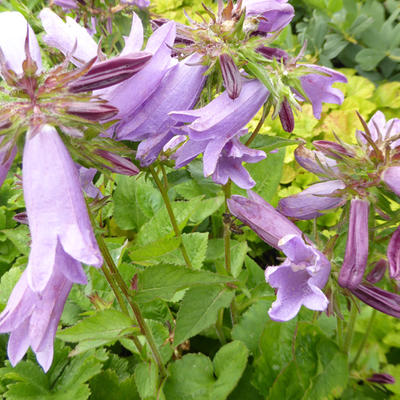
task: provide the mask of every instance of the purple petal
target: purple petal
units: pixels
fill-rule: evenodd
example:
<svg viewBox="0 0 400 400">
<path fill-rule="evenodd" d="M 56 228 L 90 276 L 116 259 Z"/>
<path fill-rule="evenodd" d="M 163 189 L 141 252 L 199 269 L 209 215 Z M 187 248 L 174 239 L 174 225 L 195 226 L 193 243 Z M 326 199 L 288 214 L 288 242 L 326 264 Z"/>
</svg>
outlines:
<svg viewBox="0 0 400 400">
<path fill-rule="evenodd" d="M 79 25 L 75 20 L 67 16 L 65 22 L 56 14 L 47 7 L 40 12 L 39 16 L 46 33 L 43 37 L 44 42 L 48 45 L 56 48 L 61 51 L 64 55 L 70 54 L 74 49 L 72 61 L 75 65 L 80 66 L 97 56 L 98 45 L 83 26 Z"/>
<path fill-rule="evenodd" d="M 400 227 L 398 227 L 391 237 L 387 250 L 387 256 L 389 263 L 389 272 L 392 279 L 400 280 Z"/>
<path fill-rule="evenodd" d="M 322 103 L 325 102 L 335 104 L 340 104 L 343 102 L 344 96 L 340 90 L 331 87 L 334 82 L 347 82 L 347 78 L 342 74 L 329 68 L 310 64 L 298 64 L 299 67 L 302 66 L 313 69 L 327 75 L 309 73 L 299 78 L 304 91 L 310 100 L 312 104 L 315 118 L 320 119 L 322 108 Z"/>
<path fill-rule="evenodd" d="M 10 362 L 13 367 L 21 360 L 27 351 L 30 345 L 29 335 L 27 333 L 29 330 L 29 318 L 20 323 L 16 329 L 11 332 L 9 339 L 7 351 Z"/>
<path fill-rule="evenodd" d="M 35 35 L 32 29 L 28 24 L 23 15 L 18 12 L 11 12 L 8 11 L 0 13 L 0 48 L 4 55 L 8 65 L 8 67 L 18 74 L 23 72 L 22 64 L 26 57 L 25 50 L 25 43 L 28 30 L 29 30 L 29 51 L 31 56 L 36 63 L 40 72 L 42 69 L 42 65 L 40 49 Z"/>
<path fill-rule="evenodd" d="M 166 130 L 175 123 L 169 116 L 168 113 L 175 109 L 184 110 L 193 107 L 196 103 L 205 81 L 204 73 L 207 67 L 200 65 L 192 65 L 200 61 L 200 57 L 196 53 L 190 57 L 180 62 L 176 65 L 166 74 L 157 90 L 136 112 L 120 123 L 117 129 L 117 138 L 121 140 L 141 140 L 153 135 L 157 135 Z"/>
<path fill-rule="evenodd" d="M 7 176 L 9 170 L 12 164 L 14 159 L 17 152 L 17 147 L 14 146 L 10 152 L 10 147 L 8 144 L 1 149 L 0 150 L 0 186 L 2 185 Z M 0 138 L 0 144 L 2 139 L 3 138 Z"/>
<path fill-rule="evenodd" d="M 155 161 L 165 145 L 170 141 L 174 134 L 168 131 L 155 136 L 150 137 L 146 139 L 139 144 L 136 157 L 141 160 L 141 166 L 147 167 Z"/>
<path fill-rule="evenodd" d="M 123 56 L 140 51 L 143 45 L 143 26 L 141 20 L 136 13 L 132 13 L 132 20 L 130 33 L 128 37 L 124 37 L 125 45 L 120 55 Z"/>
<path fill-rule="evenodd" d="M 234 195 L 228 200 L 228 205 L 230 212 L 253 230 L 267 243 L 273 247 L 279 249 L 279 240 L 283 237 L 290 234 L 301 236 L 302 232 L 290 221 L 276 210 L 259 196 L 255 195 L 249 191 L 249 199 L 242 196 Z"/>
<path fill-rule="evenodd" d="M 101 198 L 102 196 L 101 192 L 100 191 L 93 183 L 93 179 L 97 172 L 98 171 L 94 168 L 86 168 L 82 166 L 78 165 L 77 166 L 79 173 L 80 182 L 82 189 L 86 194 L 88 196 L 92 198 Z"/>
<path fill-rule="evenodd" d="M 320 211 L 335 208 L 344 204 L 345 200 L 340 194 L 340 190 L 345 188 L 345 184 L 339 180 L 334 180 L 332 181 L 327 181 L 314 184 L 298 194 L 284 198 L 279 201 L 278 208 L 279 211 L 286 216 L 304 220 L 316 218 L 321 215 Z M 334 192 L 338 192 L 336 196 Z"/>
<path fill-rule="evenodd" d="M 204 107 L 193 111 L 183 112 L 178 111 L 170 113 L 171 118 L 179 122 L 187 122 L 194 121 L 188 126 L 190 139 L 201 140 L 211 139 L 219 137 L 230 137 L 244 127 L 254 116 L 266 100 L 269 94 L 264 85 L 257 80 L 244 80 L 240 95 L 235 100 L 230 99 L 227 92 L 223 93 Z"/>
<path fill-rule="evenodd" d="M 322 153 L 318 151 L 312 151 L 308 149 L 302 145 L 301 145 L 296 148 L 295 153 L 295 158 L 298 163 L 305 169 L 317 175 L 330 175 L 333 177 L 338 173 L 337 162 L 327 157 Z"/>
<path fill-rule="evenodd" d="M 102 258 L 96 242 L 88 215 L 85 201 L 80 186 L 78 171 L 57 132 L 53 127 L 46 125 L 32 139 L 28 135 L 25 145 L 23 159 L 23 179 L 24 195 L 32 238 L 32 247 L 27 268 L 29 284 L 33 290 L 38 291 L 43 290 L 51 276 L 54 265 L 57 243 L 59 239 L 64 251 L 77 260 L 93 266 L 100 267 L 102 263 Z"/>
<path fill-rule="evenodd" d="M 348 236 L 346 246 L 345 256 L 338 280 L 339 285 L 343 287 L 352 289 L 358 286 L 361 282 L 366 268 L 368 257 L 369 238 L 368 231 L 369 202 L 366 200 L 354 199 L 351 200 L 349 224 Z"/>
<path fill-rule="evenodd" d="M 391 190 L 398 196 L 400 196 L 400 166 L 395 166 L 387 168 L 382 175 L 382 179 Z"/>
<path fill-rule="evenodd" d="M 188 141 L 177 150 L 173 157 L 175 160 L 175 167 L 176 169 L 180 168 L 185 165 L 186 165 L 204 151 L 207 145 L 208 141 Z"/>
<path fill-rule="evenodd" d="M 155 92 L 164 76 L 173 65 L 171 57 L 171 48 L 174 42 L 176 31 L 175 23 L 171 21 L 155 31 L 148 41 L 145 51 L 152 53 L 153 57 L 145 67 L 131 78 L 118 85 L 95 92 L 119 109 L 118 119 L 123 119 L 131 115 Z"/>
<path fill-rule="evenodd" d="M 290 23 L 294 15 L 294 8 L 289 4 L 287 4 L 287 0 L 243 0 L 242 7 L 246 9 L 246 16 L 256 16 L 260 15 L 264 17 L 260 22 L 258 30 L 264 32 L 274 32 L 282 29 Z"/>
<path fill-rule="evenodd" d="M 384 259 L 381 259 L 376 263 L 374 267 L 366 277 L 366 280 L 370 283 L 374 284 L 382 280 L 388 266 L 388 262 Z"/>
</svg>

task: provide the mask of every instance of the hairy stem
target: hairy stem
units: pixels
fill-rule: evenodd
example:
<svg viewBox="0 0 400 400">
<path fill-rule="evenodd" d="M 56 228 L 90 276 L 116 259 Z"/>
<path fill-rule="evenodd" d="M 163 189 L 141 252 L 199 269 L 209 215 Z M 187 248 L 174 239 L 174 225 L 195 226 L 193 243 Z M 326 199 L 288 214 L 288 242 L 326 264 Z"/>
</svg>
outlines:
<svg viewBox="0 0 400 400">
<path fill-rule="evenodd" d="M 252 134 L 246 142 L 245 145 L 248 146 L 251 144 L 259 132 L 263 125 L 269 112 L 270 108 L 270 106 L 266 106 L 264 103 L 262 115 L 255 129 Z"/>
<path fill-rule="evenodd" d="M 149 169 L 160 192 L 166 207 L 173 229 L 176 237 L 181 239 L 180 242 L 180 249 L 186 264 L 189 269 L 192 269 L 192 265 L 182 240 L 182 236 L 175 217 L 168 195 L 167 188 L 167 184 L 165 180 L 164 185 L 159 178 L 159 177 L 153 166 L 150 166 Z M 166 174 L 165 177 L 166 179 Z"/>
<path fill-rule="evenodd" d="M 352 343 L 353 334 L 358 311 L 357 307 L 355 303 L 351 304 L 351 309 L 350 318 L 348 322 L 346 335 L 345 338 L 343 348 L 344 352 L 349 355 L 350 348 Z"/>
</svg>

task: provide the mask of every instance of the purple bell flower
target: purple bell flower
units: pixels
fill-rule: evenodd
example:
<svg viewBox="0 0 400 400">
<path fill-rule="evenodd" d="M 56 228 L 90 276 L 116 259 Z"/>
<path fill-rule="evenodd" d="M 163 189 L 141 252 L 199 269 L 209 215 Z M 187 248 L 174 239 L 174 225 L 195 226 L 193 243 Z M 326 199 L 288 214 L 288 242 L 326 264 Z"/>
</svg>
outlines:
<svg viewBox="0 0 400 400">
<path fill-rule="evenodd" d="M 200 62 L 200 58 L 196 53 L 178 63 L 166 74 L 156 92 L 128 118 L 121 121 L 115 129 L 117 139 L 124 140 L 141 141 L 138 148 L 137 157 L 141 162 L 141 166 L 147 166 L 154 162 L 164 145 L 171 140 L 174 135 L 172 129 L 177 123 L 167 114 L 175 109 L 186 110 L 191 108 L 196 104 L 205 81 L 204 71 L 206 71 L 206 67 L 202 65 L 196 65 Z"/>
<path fill-rule="evenodd" d="M 260 17 L 260 21 L 257 29 L 258 31 L 267 33 L 279 31 L 289 24 L 294 15 L 294 10 L 292 6 L 286 2 L 287 0 L 242 0 L 242 9 L 246 9 L 246 16 L 251 17 Z"/>
<path fill-rule="evenodd" d="M 266 157 L 265 152 L 249 148 L 242 144 L 237 137 L 233 137 L 220 149 L 217 145 L 217 140 L 191 141 L 190 140 L 177 150 L 173 157 L 176 161 L 175 168 L 180 168 L 191 161 L 201 153 L 203 153 L 204 173 L 205 177 L 211 175 L 214 182 L 220 184 L 225 185 L 230 178 L 235 184 L 244 189 L 250 189 L 256 184 L 242 164 L 244 162 L 251 163 L 255 163 L 260 161 Z M 247 131 L 239 132 L 237 136 L 241 135 Z"/>
<path fill-rule="evenodd" d="M 54 266 L 47 284 L 40 293 L 33 291 L 28 282 L 29 271 L 25 270 L 13 290 L 6 307 L 0 315 L 0 333 L 10 332 L 7 352 L 10 362 L 14 367 L 22 358 L 30 346 L 35 353 L 37 360 L 45 372 L 50 368 L 53 357 L 53 343 L 59 321 L 67 298 L 73 283 L 65 276 L 64 272 L 70 269 L 74 270 L 80 268 L 80 264 L 64 252 L 59 244 L 55 255 Z"/>
<path fill-rule="evenodd" d="M 339 285 L 343 287 L 352 289 L 357 287 L 361 282 L 367 265 L 369 241 L 368 227 L 369 205 L 369 200 L 351 199 L 348 235 L 344 259 L 338 280 Z"/>
<path fill-rule="evenodd" d="M 321 290 L 328 281 L 331 267 L 329 262 L 325 256 L 315 248 L 311 242 L 306 243 L 302 233 L 296 226 L 255 193 L 248 191 L 249 199 L 234 195 L 228 201 L 228 206 L 232 214 L 248 225 L 266 242 L 277 249 L 282 251 L 287 257 L 281 265 L 268 267 L 265 272 L 266 280 L 271 286 L 277 289 L 277 299 L 272 305 L 269 311 L 270 318 L 277 321 L 287 321 L 296 316 L 302 305 L 312 310 L 325 311 L 329 302 Z"/>
<path fill-rule="evenodd" d="M 392 279 L 400 280 L 400 225 L 393 234 L 390 240 L 387 250 L 387 256 L 389 263 L 389 274 Z"/>
</svg>

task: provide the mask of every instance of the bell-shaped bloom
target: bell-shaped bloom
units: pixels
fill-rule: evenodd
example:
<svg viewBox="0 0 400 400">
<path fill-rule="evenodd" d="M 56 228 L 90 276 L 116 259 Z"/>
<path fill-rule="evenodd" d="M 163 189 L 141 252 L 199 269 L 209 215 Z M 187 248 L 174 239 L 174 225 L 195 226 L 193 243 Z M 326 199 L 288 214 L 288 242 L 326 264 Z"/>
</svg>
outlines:
<svg viewBox="0 0 400 400">
<path fill-rule="evenodd" d="M 172 129 L 177 123 L 167 114 L 173 110 L 187 110 L 191 108 L 196 104 L 205 81 L 204 73 L 206 70 L 206 66 L 196 64 L 200 62 L 200 56 L 195 54 L 181 61 L 172 68 L 165 76 L 161 82 L 156 92 L 128 118 L 121 121 L 115 128 L 115 135 L 117 139 L 124 140 L 141 141 L 138 148 L 137 154 L 137 158 L 141 160 L 141 165 L 146 166 L 154 162 L 160 152 L 166 143 L 170 141 L 174 134 Z"/>
<path fill-rule="evenodd" d="M 362 283 L 355 288 L 351 289 L 351 292 L 362 301 L 370 306 L 375 309 L 381 312 L 392 316 L 400 319 L 400 295 L 386 291 L 371 284 L 367 283 Z"/>
<path fill-rule="evenodd" d="M 65 252 L 74 259 L 80 262 L 97 267 L 102 266 L 102 259 L 89 218 L 85 201 L 82 193 L 78 171 L 55 128 L 45 124 L 32 138 L 28 131 L 23 157 L 23 183 L 24 195 L 32 239 L 31 251 L 27 268 L 27 278 L 32 291 L 42 291 L 47 285 L 55 267 L 56 249 L 60 245 Z M 63 272 L 71 282 L 83 283 L 87 280 L 80 263 L 76 263 L 73 268 Z"/>
<path fill-rule="evenodd" d="M 341 206 L 346 202 L 346 198 L 343 196 L 341 191 L 345 188 L 345 184 L 339 180 L 331 180 L 314 184 L 303 191 L 297 194 L 284 198 L 279 201 L 278 210 L 284 215 L 298 219 L 304 220 L 313 219 L 324 214 L 321 211 L 332 209 Z"/>
<path fill-rule="evenodd" d="M 7 176 L 9 170 L 12 164 L 14 159 L 17 152 L 17 148 L 15 146 L 10 149 L 10 144 L 9 146 L 8 144 L 1 149 L 0 150 L 0 186 L 2 185 Z M 0 139 L 0 144 L 1 142 L 1 137 Z"/>
<path fill-rule="evenodd" d="M 25 43 L 28 32 L 29 34 L 29 51 L 32 58 L 35 62 L 40 72 L 42 68 L 42 63 L 40 49 L 35 35 L 32 29 L 27 22 L 23 15 L 18 12 L 2 12 L 0 15 L 0 48 L 4 56 L 4 60 L 6 61 L 8 68 L 20 75 L 23 71 L 22 64 L 26 57 L 25 50 Z"/>
<path fill-rule="evenodd" d="M 257 30 L 266 33 L 278 31 L 282 29 L 290 23 L 294 15 L 294 10 L 292 6 L 286 2 L 288 0 L 242 0 L 242 9 L 246 9 L 246 16 L 253 17 L 261 17 Z"/>
<path fill-rule="evenodd" d="M 387 250 L 387 256 L 389 263 L 389 274 L 392 279 L 400 280 L 400 225 L 393 234 L 390 240 Z"/>
<path fill-rule="evenodd" d="M 330 264 L 325 256 L 311 245 L 305 243 L 302 237 L 294 235 L 286 235 L 278 243 L 279 249 L 285 254 L 287 258 L 281 265 L 277 266 L 268 267 L 265 271 L 266 280 L 272 287 L 277 289 L 277 300 L 273 303 L 269 312 L 271 319 L 278 321 L 287 321 L 296 316 L 302 305 L 312 310 L 319 311 L 323 311 L 327 308 L 329 301 L 321 290 L 327 282 L 330 274 Z"/>
<path fill-rule="evenodd" d="M 286 321 L 296 316 L 302 305 L 313 310 L 324 311 L 328 305 L 328 301 L 322 290 L 328 280 L 330 272 L 330 264 L 326 257 L 314 247 L 310 241 L 306 243 L 302 233 L 296 226 L 255 193 L 248 191 L 249 198 L 234 195 L 227 201 L 230 212 L 256 232 L 262 239 L 275 248 L 282 251 L 287 257 L 282 265 L 267 267 L 265 273 L 267 282 L 273 287 L 277 289 L 277 300 L 272 304 L 269 314 L 272 319 L 279 321 Z"/>
<path fill-rule="evenodd" d="M 305 93 L 311 102 L 315 118 L 319 119 L 321 117 L 322 107 L 322 103 L 341 104 L 345 98 L 343 94 L 339 89 L 331 87 L 333 83 L 338 82 L 347 83 L 347 78 L 343 74 L 326 67 L 310 64 L 298 64 L 297 67 L 305 67 L 314 71 L 317 73 L 308 73 L 300 77 L 300 82 Z"/>
<path fill-rule="evenodd" d="M 340 272 L 338 280 L 339 285 L 343 287 L 352 289 L 356 287 L 361 283 L 367 264 L 368 256 L 369 238 L 368 227 L 369 205 L 368 200 L 356 199 L 351 199 L 348 235 L 344 259 Z"/>
<path fill-rule="evenodd" d="M 95 92 L 119 110 L 117 118 L 122 119 L 135 112 L 137 108 L 143 104 L 145 100 L 151 96 L 158 87 L 161 81 L 170 68 L 175 64 L 171 57 L 171 48 L 174 42 L 176 32 L 175 23 L 171 21 L 156 30 L 147 42 L 145 52 L 153 55 L 152 59 L 148 62 L 144 68 L 129 79 L 112 87 L 99 90 Z M 46 33 L 42 39 L 50 46 L 55 47 L 66 55 L 72 54 L 71 60 L 75 65 L 80 66 L 96 57 L 98 52 L 98 45 L 86 30 L 74 20 L 68 17 L 65 22 L 49 9 L 45 9 L 39 14 Z M 143 26 L 138 16 L 133 14 L 130 34 L 125 40 L 125 46 L 120 55 L 124 57 L 140 51 L 143 43 Z"/>
<path fill-rule="evenodd" d="M 250 189 L 256 184 L 242 164 L 244 162 L 251 163 L 255 163 L 260 161 L 266 157 L 265 152 L 258 150 L 249 148 L 242 144 L 237 137 L 234 137 L 222 146 L 222 150 L 217 140 L 191 141 L 190 140 L 177 150 L 173 157 L 176 161 L 175 168 L 180 168 L 188 163 L 201 153 L 203 153 L 204 173 L 205 177 L 211 175 L 214 182 L 224 185 L 231 179 L 235 184 L 244 189 Z M 242 132 L 239 132 L 236 136 L 241 136 Z"/>
<path fill-rule="evenodd" d="M 69 269 L 73 270 L 79 268 L 78 262 L 65 253 L 59 244 L 55 257 L 55 264 L 48 282 L 41 292 L 33 291 L 28 282 L 28 270 L 25 270 L 13 290 L 6 307 L 0 315 L 0 333 L 10 333 L 8 345 L 8 357 L 14 367 L 22 358 L 30 346 L 36 354 L 37 359 L 45 372 L 49 369 L 53 358 L 53 343 L 59 321 L 67 298 L 73 284 L 63 273 Z"/>
<path fill-rule="evenodd" d="M 100 191 L 93 183 L 93 179 L 98 171 L 94 168 L 86 168 L 82 166 L 78 165 L 76 165 L 78 169 L 81 187 L 88 197 L 95 198 L 99 198 L 103 197 Z"/>
</svg>

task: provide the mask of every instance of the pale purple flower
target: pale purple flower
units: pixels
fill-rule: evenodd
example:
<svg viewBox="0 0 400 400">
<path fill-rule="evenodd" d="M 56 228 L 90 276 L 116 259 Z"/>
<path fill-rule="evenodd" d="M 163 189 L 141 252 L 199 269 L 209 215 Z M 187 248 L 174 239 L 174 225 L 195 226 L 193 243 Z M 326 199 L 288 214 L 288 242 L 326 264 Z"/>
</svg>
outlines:
<svg viewBox="0 0 400 400">
<path fill-rule="evenodd" d="M 314 247 L 311 242 L 307 243 L 299 229 L 259 196 L 249 190 L 248 199 L 235 195 L 228 199 L 228 206 L 232 214 L 248 225 L 266 242 L 284 253 L 288 258 L 279 266 L 267 267 L 265 272 L 266 280 L 271 286 L 277 289 L 277 299 L 272 305 L 269 311 L 270 318 L 279 321 L 287 321 L 296 316 L 302 305 L 313 310 L 324 311 L 329 303 L 322 290 L 328 280 L 330 272 L 330 264 L 326 257 Z"/>
<path fill-rule="evenodd" d="M 154 56 L 143 69 L 127 80 L 114 86 L 96 91 L 104 99 L 119 110 L 117 118 L 123 119 L 134 113 L 156 90 L 164 76 L 176 62 L 171 57 L 171 48 L 174 42 L 176 32 L 175 23 L 171 21 L 155 31 L 150 37 L 144 50 Z M 50 46 L 56 47 L 66 55 L 72 53 L 72 62 L 79 66 L 97 56 L 98 45 L 85 29 L 72 19 L 67 17 L 65 22 L 49 9 L 45 9 L 39 14 L 46 33 L 42 39 Z M 130 35 L 125 40 L 125 46 L 120 55 L 127 56 L 140 50 L 143 43 L 143 27 L 139 17 L 133 13 Z"/>
<path fill-rule="evenodd" d="M 23 183 L 24 195 L 32 239 L 31 251 L 27 268 L 27 277 L 30 287 L 35 291 L 42 291 L 48 283 L 55 265 L 56 248 L 59 244 L 65 252 L 77 261 L 98 267 L 102 266 L 102 259 L 87 212 L 86 204 L 81 189 L 78 171 L 57 132 L 53 127 L 46 125 L 33 137 L 28 132 L 23 155 Z M 80 264 L 76 263 L 76 268 L 63 272 L 72 282 L 80 283 L 86 279 L 85 274 Z"/>
<path fill-rule="evenodd" d="M 191 141 L 190 140 L 177 150 L 173 157 L 176 161 L 175 168 L 180 168 L 188 163 L 201 153 L 203 153 L 204 171 L 205 176 L 211 175 L 214 182 L 220 184 L 225 185 L 230 179 L 238 186 L 244 189 L 250 189 L 256 184 L 242 164 L 243 162 L 250 163 L 255 163 L 260 161 L 266 157 L 265 152 L 249 148 L 240 142 L 237 137 L 234 137 L 226 143 L 222 149 L 218 149 L 216 145 L 217 140 Z M 214 169 L 210 168 L 207 160 L 211 160 Z M 236 136 L 240 136 L 248 131 L 244 130 L 243 132 L 239 132 Z"/>
<path fill-rule="evenodd" d="M 166 143 L 169 142 L 174 135 L 172 128 L 177 124 L 173 119 L 169 117 L 168 113 L 175 109 L 184 110 L 192 108 L 196 103 L 204 84 L 206 67 L 202 65 L 195 65 L 200 62 L 200 58 L 196 53 L 186 59 L 181 61 L 172 68 L 165 76 L 161 82 L 156 92 L 128 118 L 124 119 L 116 126 L 115 131 L 116 139 L 123 140 L 141 141 L 138 148 L 137 157 L 141 162 L 141 166 L 147 166 L 154 162 L 160 152 Z"/>
<path fill-rule="evenodd" d="M 82 190 L 85 192 L 88 197 L 95 198 L 99 198 L 103 197 L 100 191 L 93 183 L 93 179 L 97 172 L 98 171 L 94 168 L 86 168 L 82 166 L 78 165 L 76 165 L 78 169 L 79 173 L 79 177 Z"/>
<path fill-rule="evenodd" d="M 389 274 L 392 279 L 400 280 L 400 225 L 393 234 L 389 242 L 387 250 L 387 256 L 389 263 Z"/>
<path fill-rule="evenodd" d="M 246 16 L 253 17 L 253 16 L 260 17 L 260 21 L 257 30 L 261 32 L 266 32 L 266 33 L 278 31 L 282 29 L 290 23 L 294 15 L 294 10 L 292 6 L 286 2 L 288 0 L 243 0 L 241 8 L 246 10 Z"/>
<path fill-rule="evenodd" d="M 7 176 L 9 170 L 12 164 L 14 159 L 17 152 L 17 150 L 16 146 L 13 146 L 10 150 L 10 144 L 6 144 L 3 148 L 0 149 L 0 186 L 2 185 Z M 0 137 L 0 144 L 2 140 Z"/>
<path fill-rule="evenodd" d="M 53 2 L 54 4 L 63 8 L 66 10 L 72 9 L 76 9 L 78 6 L 77 2 L 74 0 L 53 0 Z"/>
<path fill-rule="evenodd" d="M 51 273 L 50 279 L 42 291 L 38 292 L 33 291 L 28 282 L 28 270 L 25 270 L 13 290 L 6 307 L 0 315 L 0 333 L 10 332 L 8 347 L 8 355 L 10 362 L 14 367 L 22 358 L 30 346 L 35 353 L 37 360 L 45 372 L 50 368 L 53 357 L 53 343 L 59 321 L 67 298 L 73 284 L 65 274 L 65 271 L 78 269 L 81 265 L 62 250 L 58 244 L 55 256 L 54 268 Z M 85 278 L 81 283 L 87 283 Z"/>
<path fill-rule="evenodd" d="M 121 0 L 121 3 L 136 6 L 140 8 L 146 8 L 150 6 L 150 0 Z"/>
<path fill-rule="evenodd" d="M 369 238 L 368 227 L 369 205 L 369 201 L 361 199 L 352 199 L 350 206 L 350 213 L 348 233 L 345 254 L 338 280 L 339 285 L 346 288 L 354 289 L 361 283 L 367 264 L 368 256 Z"/>
</svg>

